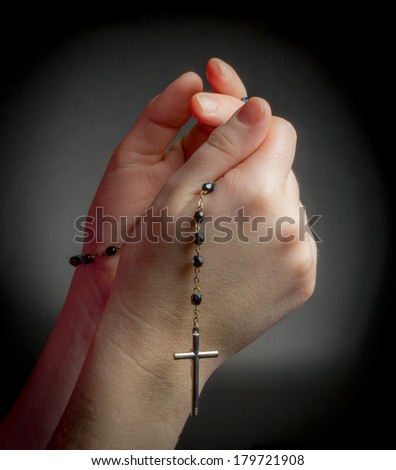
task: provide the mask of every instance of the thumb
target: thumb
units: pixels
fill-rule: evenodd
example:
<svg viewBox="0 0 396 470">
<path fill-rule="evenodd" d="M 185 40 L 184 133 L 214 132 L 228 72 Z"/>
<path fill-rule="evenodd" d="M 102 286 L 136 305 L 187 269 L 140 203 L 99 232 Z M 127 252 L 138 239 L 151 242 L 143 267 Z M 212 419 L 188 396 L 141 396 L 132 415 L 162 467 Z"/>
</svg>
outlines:
<svg viewBox="0 0 396 470">
<path fill-rule="evenodd" d="M 228 122 L 214 130 L 207 140 L 191 157 L 170 179 L 159 196 L 162 201 L 166 200 L 170 207 L 174 201 L 179 208 L 181 204 L 187 204 L 203 182 L 217 180 L 246 159 L 256 151 L 264 140 L 271 122 L 271 110 L 269 104 L 261 98 L 252 98 L 234 114 Z"/>
</svg>

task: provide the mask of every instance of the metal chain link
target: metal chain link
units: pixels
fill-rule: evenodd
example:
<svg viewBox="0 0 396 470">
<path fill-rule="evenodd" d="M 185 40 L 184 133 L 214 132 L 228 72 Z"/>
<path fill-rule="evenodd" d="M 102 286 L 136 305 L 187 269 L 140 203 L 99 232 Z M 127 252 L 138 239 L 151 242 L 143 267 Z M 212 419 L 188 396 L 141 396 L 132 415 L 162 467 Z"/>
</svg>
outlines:
<svg viewBox="0 0 396 470">
<path fill-rule="evenodd" d="M 193 293 L 201 293 L 199 273 L 200 275 L 200 270 L 199 266 L 194 268 L 193 289 Z M 193 313 L 193 330 L 199 332 L 199 306 L 194 304 Z M 197 206 L 197 211 L 203 211 L 204 205 L 204 196 L 209 192 L 201 189 L 200 195 Z M 195 232 L 199 234 L 201 227 L 201 222 L 196 221 L 195 226 Z M 199 257 L 201 248 L 200 244 L 195 244 L 195 251 L 197 256 Z"/>
</svg>

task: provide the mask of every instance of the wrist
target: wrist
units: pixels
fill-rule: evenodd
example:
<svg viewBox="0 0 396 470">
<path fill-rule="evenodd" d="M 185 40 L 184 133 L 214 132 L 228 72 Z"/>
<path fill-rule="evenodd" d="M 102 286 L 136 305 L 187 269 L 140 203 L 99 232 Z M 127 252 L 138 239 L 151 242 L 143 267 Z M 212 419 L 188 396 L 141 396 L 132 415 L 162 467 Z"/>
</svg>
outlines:
<svg viewBox="0 0 396 470">
<path fill-rule="evenodd" d="M 95 335 L 86 361 L 71 400 L 54 436 L 49 445 L 50 448 L 108 448 L 114 446 L 120 449 L 157 449 L 174 447 L 191 409 L 192 398 L 191 389 L 191 361 L 174 361 L 174 353 L 178 351 L 191 351 L 191 343 L 184 329 L 171 327 L 173 320 L 169 319 L 170 327 L 157 328 L 131 313 L 123 311 L 119 303 L 110 301 Z M 217 360 L 203 361 L 200 375 L 201 389 L 217 364 Z"/>
</svg>

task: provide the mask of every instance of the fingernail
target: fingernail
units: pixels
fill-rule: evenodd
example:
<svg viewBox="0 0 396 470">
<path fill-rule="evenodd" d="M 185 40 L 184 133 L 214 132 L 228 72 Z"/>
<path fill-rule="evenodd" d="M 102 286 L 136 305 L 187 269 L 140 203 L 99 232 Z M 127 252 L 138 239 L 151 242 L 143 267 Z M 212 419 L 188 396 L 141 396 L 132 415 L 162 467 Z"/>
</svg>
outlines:
<svg viewBox="0 0 396 470">
<path fill-rule="evenodd" d="M 219 72 L 224 76 L 227 74 L 227 67 L 225 63 L 219 59 L 215 59 L 214 62 L 215 63 L 217 67 Z"/>
<path fill-rule="evenodd" d="M 261 119 L 264 114 L 265 110 L 262 101 L 258 99 L 250 99 L 249 102 L 242 106 L 239 111 L 237 115 L 238 119 L 243 123 L 252 126 Z"/>
<path fill-rule="evenodd" d="M 196 96 L 202 108 L 205 113 L 210 114 L 215 113 L 218 109 L 218 104 L 216 100 L 212 97 L 210 95 L 204 94 L 200 94 Z"/>
</svg>

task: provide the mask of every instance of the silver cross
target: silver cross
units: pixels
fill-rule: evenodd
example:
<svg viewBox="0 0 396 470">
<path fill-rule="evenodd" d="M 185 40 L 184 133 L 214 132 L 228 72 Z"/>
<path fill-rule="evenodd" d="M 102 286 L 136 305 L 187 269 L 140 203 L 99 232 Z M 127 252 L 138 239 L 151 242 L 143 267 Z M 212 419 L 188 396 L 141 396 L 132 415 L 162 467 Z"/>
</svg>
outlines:
<svg viewBox="0 0 396 470">
<path fill-rule="evenodd" d="M 174 353 L 174 360 L 185 359 L 192 359 L 193 375 L 192 406 L 191 416 L 197 416 L 199 407 L 199 360 L 203 358 L 214 358 L 218 357 L 218 351 L 213 351 L 199 352 L 199 330 L 193 329 L 193 352 L 178 353 Z"/>
</svg>

